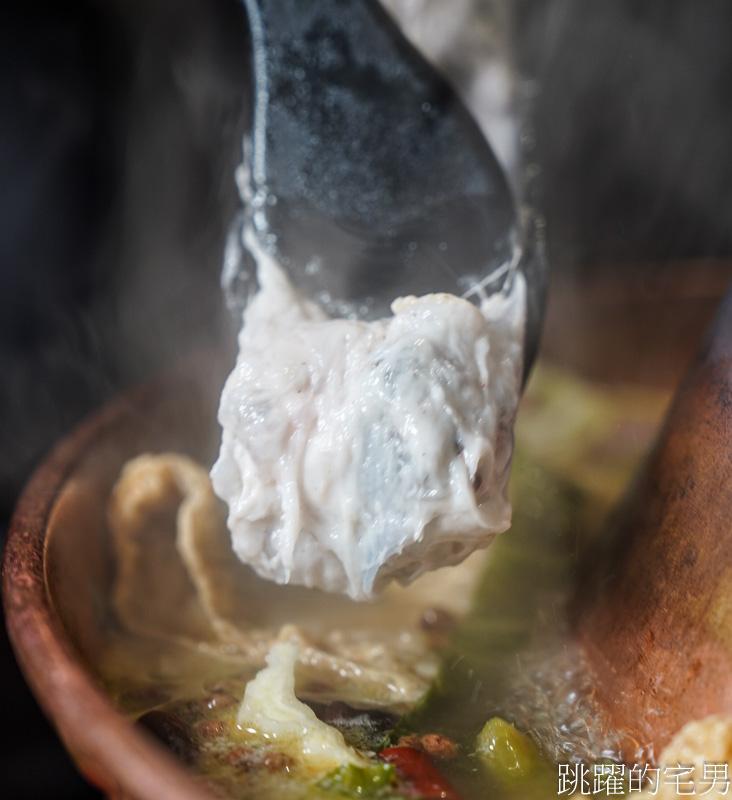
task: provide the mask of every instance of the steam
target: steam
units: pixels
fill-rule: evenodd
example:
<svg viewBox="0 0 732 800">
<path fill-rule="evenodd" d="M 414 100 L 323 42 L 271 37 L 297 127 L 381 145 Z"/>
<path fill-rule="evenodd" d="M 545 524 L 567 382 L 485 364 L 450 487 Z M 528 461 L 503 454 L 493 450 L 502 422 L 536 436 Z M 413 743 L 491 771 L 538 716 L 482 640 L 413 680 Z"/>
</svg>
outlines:
<svg viewBox="0 0 732 800">
<path fill-rule="evenodd" d="M 155 375 L 198 349 L 221 353 L 222 360 L 231 362 L 234 339 L 218 285 L 226 229 L 238 206 L 233 176 L 248 115 L 248 42 L 245 16 L 238 3 L 216 5 L 199 0 L 185 4 L 155 3 L 118 12 L 105 7 L 110 18 L 77 31 L 67 19 L 34 27 L 33 63 L 24 63 L 19 90 L 35 126 L 44 129 L 26 147 L 38 147 L 18 195 L 9 199 L 7 219 L 33 219 L 32 230 L 13 232 L 23 245 L 12 268 L 26 272 L 28 292 L 3 293 L 3 339 L 0 350 L 3 379 L 1 398 L 0 494 L 7 514 L 31 468 L 73 425 L 119 391 Z M 84 245 L 70 253 L 65 248 L 79 239 Z M 26 197 L 38 205 L 30 213 L 23 204 Z M 58 253 L 41 244 L 57 242 Z"/>
<path fill-rule="evenodd" d="M 729 253 L 732 248 L 732 159 L 728 156 L 732 118 L 729 91 L 732 68 L 728 44 L 732 8 L 728 3 L 710 2 L 700 15 L 684 2 L 652 2 L 640 5 L 624 0 L 591 6 L 578 1 L 525 4 L 517 39 L 522 70 L 535 76 L 542 83 L 533 110 L 540 161 L 544 167 L 548 223 L 556 232 L 553 245 L 555 266 L 585 269 L 590 262 L 662 261 L 668 258 Z"/>
<path fill-rule="evenodd" d="M 39 44 L 23 54 L 25 79 L 19 90 L 30 114 L 43 113 L 56 137 L 22 142 L 37 169 L 27 171 L 17 195 L 5 200 L 5 230 L 22 242 L 22 253 L 5 245 L 4 255 L 25 269 L 32 292 L 4 292 L 2 367 L 0 485 L 7 509 L 33 462 L 76 421 L 103 400 L 198 349 L 219 350 L 228 368 L 233 359 L 234 331 L 218 286 L 227 228 L 240 207 L 233 178 L 251 108 L 246 14 L 239 0 L 193 0 L 182 5 L 168 2 L 104 7 L 97 20 L 70 31 L 66 21 L 49 37 L 36 27 L 24 37 Z M 667 258 L 728 255 L 732 250 L 732 163 L 729 153 L 732 107 L 728 100 L 732 61 L 727 40 L 732 24 L 732 6 L 725 0 L 709 0 L 702 12 L 684 2 L 586 4 L 576 0 L 383 0 L 407 32 L 450 78 L 482 126 L 515 184 L 525 182 L 527 169 L 542 177 L 554 285 L 561 285 L 561 273 L 590 273 L 594 263 L 661 263 L 641 273 L 635 265 L 624 270 L 628 299 L 650 295 L 646 278 L 663 276 Z M 112 205 L 86 203 L 89 249 L 68 254 L 72 199 L 86 179 L 113 199 Z M 105 176 L 85 176 L 85 159 L 67 163 L 68 193 L 44 186 L 67 154 L 76 159 L 83 148 L 104 150 L 95 163 Z M 696 265 L 688 275 L 690 293 L 712 301 L 724 280 Z M 531 87 L 531 128 L 516 129 L 515 87 Z M 677 313 L 658 332 L 668 349 L 685 344 L 666 335 L 691 324 L 700 333 L 704 324 Z M 91 264 L 89 286 L 78 286 L 63 270 L 74 260 Z M 20 231 L 22 201 L 39 203 L 36 227 Z M 63 253 L 39 258 L 33 244 L 54 241 Z M 23 307 L 38 309 L 27 321 L 45 320 L 42 329 L 26 330 Z M 570 303 L 562 314 L 567 321 L 578 308 Z M 46 304 L 50 296 L 61 301 L 58 308 Z M 71 302 L 61 284 L 77 296 Z"/>
<path fill-rule="evenodd" d="M 245 18 L 241 9 L 232 19 L 210 13 L 203 2 L 183 14 L 172 8 L 146 30 L 136 54 L 139 78 L 134 87 L 126 135 L 126 173 L 121 204 L 116 301 L 117 328 L 116 356 L 130 374 L 170 364 L 194 350 L 217 349 L 230 338 L 218 280 L 227 227 L 238 207 L 233 175 L 240 156 L 240 141 L 249 114 L 248 55 Z"/>
</svg>

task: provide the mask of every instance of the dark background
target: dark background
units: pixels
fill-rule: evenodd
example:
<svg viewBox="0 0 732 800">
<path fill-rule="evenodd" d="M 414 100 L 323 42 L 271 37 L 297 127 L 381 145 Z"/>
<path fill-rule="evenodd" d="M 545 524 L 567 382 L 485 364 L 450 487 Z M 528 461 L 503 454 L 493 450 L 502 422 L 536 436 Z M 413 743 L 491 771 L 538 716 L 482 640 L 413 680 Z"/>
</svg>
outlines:
<svg viewBox="0 0 732 800">
<path fill-rule="evenodd" d="M 241 154 L 242 98 L 247 90 L 246 35 L 242 8 L 237 0 L 23 3 L 6 0 L 0 13 L 0 387 L 0 530 L 3 536 L 19 490 L 41 455 L 82 417 L 109 397 L 196 349 L 231 341 L 231 323 L 222 310 L 217 282 L 226 227 L 237 203 L 231 173 Z M 538 166 L 554 278 L 586 276 L 608 265 L 631 286 L 679 259 L 693 267 L 704 257 L 724 265 L 732 254 L 732 50 L 732 4 L 718 0 L 695 4 L 673 0 L 586 2 L 579 0 L 516 0 L 516 53 L 523 75 L 538 79 L 529 112 L 534 142 L 529 159 Z M 76 774 L 24 686 L 5 638 L 0 641 L 0 704 L 6 741 L 0 745 L 0 795 L 9 798 L 80 798 L 96 796 Z"/>
</svg>

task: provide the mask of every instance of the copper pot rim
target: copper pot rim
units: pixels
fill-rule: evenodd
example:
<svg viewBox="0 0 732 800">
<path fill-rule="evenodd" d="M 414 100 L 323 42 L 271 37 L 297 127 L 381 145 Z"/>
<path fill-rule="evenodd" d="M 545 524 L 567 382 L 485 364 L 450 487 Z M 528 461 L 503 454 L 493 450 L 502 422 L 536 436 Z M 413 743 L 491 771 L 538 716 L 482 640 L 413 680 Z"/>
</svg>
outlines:
<svg viewBox="0 0 732 800">
<path fill-rule="evenodd" d="M 166 387 L 163 380 L 111 402 L 82 423 L 58 444 L 32 475 L 20 497 L 9 526 L 2 564 L 2 593 L 7 629 L 16 658 L 31 690 L 85 777 L 112 797 L 140 800 L 211 800 L 212 795 L 161 746 L 143 732 L 136 729 L 114 706 L 89 671 L 70 639 L 48 593 L 45 573 L 46 537 L 50 516 L 61 489 L 85 455 L 99 442 L 128 420 L 132 409 L 138 413 L 153 403 Z"/>
</svg>

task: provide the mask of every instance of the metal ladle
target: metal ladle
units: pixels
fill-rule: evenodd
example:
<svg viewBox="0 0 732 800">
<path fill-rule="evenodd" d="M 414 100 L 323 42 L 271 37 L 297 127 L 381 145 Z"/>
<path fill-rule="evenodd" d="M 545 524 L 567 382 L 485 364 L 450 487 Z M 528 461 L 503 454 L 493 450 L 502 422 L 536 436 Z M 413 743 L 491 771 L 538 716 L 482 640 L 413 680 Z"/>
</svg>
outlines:
<svg viewBox="0 0 732 800">
<path fill-rule="evenodd" d="M 329 310 L 370 319 L 387 315 L 391 301 L 399 295 L 444 292 L 473 297 L 507 287 L 516 269 L 524 271 L 529 285 L 524 368 L 525 377 L 537 351 L 546 291 L 546 268 L 522 232 L 504 173 L 472 117 L 443 78 L 418 54 L 376 0 L 244 0 L 250 27 L 254 84 L 253 123 L 242 193 L 249 206 L 239 225 L 250 224 L 262 243 L 287 268 L 295 285 L 306 295 L 323 302 Z M 241 244 L 240 229 L 224 275 L 229 297 L 236 295 L 241 306 L 256 286 L 254 265 Z"/>
</svg>

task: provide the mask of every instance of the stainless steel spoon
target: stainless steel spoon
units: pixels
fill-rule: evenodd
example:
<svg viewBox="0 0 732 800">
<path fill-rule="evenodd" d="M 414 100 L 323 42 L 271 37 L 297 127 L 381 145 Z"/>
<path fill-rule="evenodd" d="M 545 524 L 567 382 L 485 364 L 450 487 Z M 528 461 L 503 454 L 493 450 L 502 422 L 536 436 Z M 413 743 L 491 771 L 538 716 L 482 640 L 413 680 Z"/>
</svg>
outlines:
<svg viewBox="0 0 732 800">
<path fill-rule="evenodd" d="M 398 295 L 446 292 L 467 296 L 501 289 L 517 267 L 527 275 L 529 302 L 525 347 L 525 375 L 534 359 L 540 332 L 546 288 L 545 264 L 524 242 L 505 175 L 474 120 L 443 78 L 435 71 L 403 36 L 383 8 L 374 0 L 244 0 L 250 25 L 254 82 L 253 127 L 246 154 L 246 185 L 239 187 L 249 206 L 239 225 L 251 225 L 263 244 L 287 267 L 295 286 L 333 311 L 371 318 L 387 315 L 390 302 Z M 255 285 L 255 271 L 236 233 L 225 273 L 230 295 L 247 296 Z"/>
</svg>

